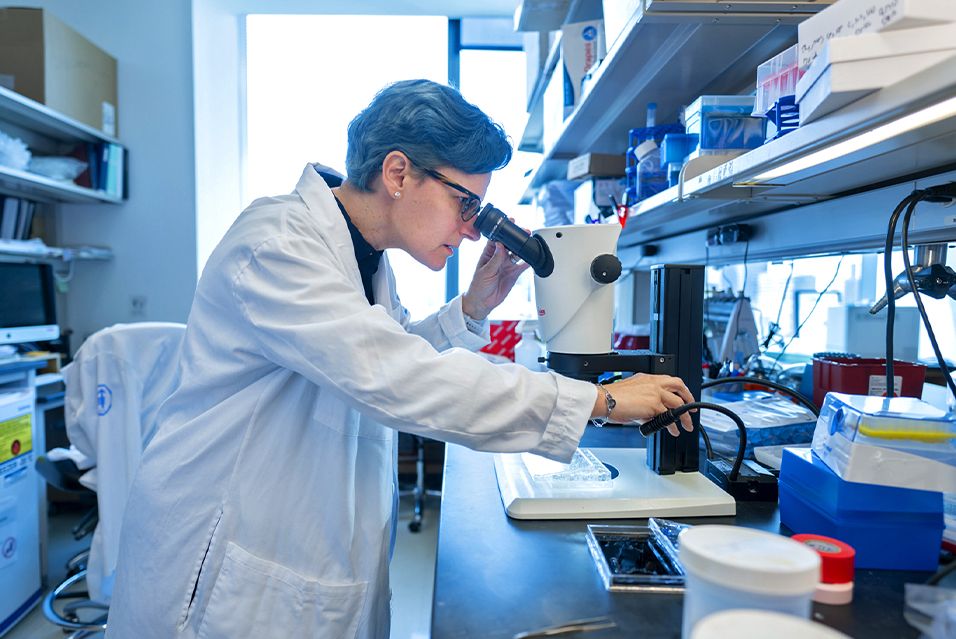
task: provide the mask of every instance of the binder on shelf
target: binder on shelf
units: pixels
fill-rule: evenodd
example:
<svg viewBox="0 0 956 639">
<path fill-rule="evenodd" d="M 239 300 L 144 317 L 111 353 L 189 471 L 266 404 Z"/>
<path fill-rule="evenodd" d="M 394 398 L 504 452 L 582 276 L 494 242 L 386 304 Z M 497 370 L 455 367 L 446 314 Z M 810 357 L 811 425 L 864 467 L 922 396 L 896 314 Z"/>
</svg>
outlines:
<svg viewBox="0 0 956 639">
<path fill-rule="evenodd" d="M 9 240 L 24 240 L 29 238 L 36 204 L 31 201 L 14 197 L 0 197 L 0 239 Z"/>
<path fill-rule="evenodd" d="M 3 200 L 2 213 L 2 218 L 0 218 L 0 239 L 15 239 L 16 228 L 19 209 L 19 198 L 8 197 Z"/>
</svg>

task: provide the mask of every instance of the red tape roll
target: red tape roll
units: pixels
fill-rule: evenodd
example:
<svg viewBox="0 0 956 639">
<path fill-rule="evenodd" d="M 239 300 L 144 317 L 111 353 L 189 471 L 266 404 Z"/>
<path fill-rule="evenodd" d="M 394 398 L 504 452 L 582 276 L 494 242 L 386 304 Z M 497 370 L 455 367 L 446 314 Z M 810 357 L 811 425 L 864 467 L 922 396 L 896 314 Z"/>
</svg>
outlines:
<svg viewBox="0 0 956 639">
<path fill-rule="evenodd" d="M 821 535 L 813 534 L 794 534 L 792 539 L 802 542 L 817 552 L 821 558 L 821 571 L 820 582 L 824 584 L 834 584 L 845 583 L 854 581 L 854 572 L 855 550 L 847 544 L 836 539 Z"/>
</svg>

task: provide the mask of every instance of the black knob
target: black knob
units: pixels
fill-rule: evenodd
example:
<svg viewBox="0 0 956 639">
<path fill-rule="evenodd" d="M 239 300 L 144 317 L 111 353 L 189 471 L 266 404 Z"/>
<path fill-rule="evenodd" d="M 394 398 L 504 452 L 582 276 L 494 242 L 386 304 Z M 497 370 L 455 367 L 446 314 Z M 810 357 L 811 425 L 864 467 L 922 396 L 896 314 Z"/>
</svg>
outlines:
<svg viewBox="0 0 956 639">
<path fill-rule="evenodd" d="M 602 254 L 593 259 L 590 266 L 590 274 L 595 281 L 602 284 L 609 284 L 615 282 L 620 276 L 622 272 L 622 265 L 619 259 L 615 255 L 609 254 Z"/>
</svg>

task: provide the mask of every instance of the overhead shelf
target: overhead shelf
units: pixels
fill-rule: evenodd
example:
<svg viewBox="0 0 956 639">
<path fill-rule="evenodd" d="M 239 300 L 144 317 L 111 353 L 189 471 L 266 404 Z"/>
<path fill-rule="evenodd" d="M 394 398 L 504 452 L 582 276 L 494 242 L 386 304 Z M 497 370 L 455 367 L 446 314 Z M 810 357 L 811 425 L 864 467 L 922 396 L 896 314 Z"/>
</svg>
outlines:
<svg viewBox="0 0 956 639">
<path fill-rule="evenodd" d="M 0 240 L 0 259 L 12 261 L 62 262 L 67 263 L 77 260 L 107 261 L 113 258 L 113 254 L 110 248 L 93 246 L 55 247 L 48 246 L 41 241 L 36 240 Z"/>
<path fill-rule="evenodd" d="M 647 103 L 656 102 L 658 122 L 676 121 L 681 108 L 703 94 L 737 94 L 750 88 L 755 83 L 755 67 L 796 41 L 796 25 L 807 16 L 824 8 L 828 3 L 797 1 L 786 2 L 768 1 L 730 4 L 702 1 L 644 0 L 598 68 L 579 105 L 565 121 L 553 144 L 543 150 L 543 162 L 531 176 L 521 202 L 528 203 L 537 189 L 559 172 L 552 164 L 566 166 L 567 160 L 585 152 L 625 153 L 628 129 L 644 126 Z"/>
<path fill-rule="evenodd" d="M 102 133 L 93 128 L 57 112 L 40 103 L 0 86 L 0 122 L 8 122 L 56 139 L 67 141 L 120 144 L 118 140 Z"/>
<path fill-rule="evenodd" d="M 817 121 L 804 125 L 795 131 L 690 179 L 634 206 L 620 240 L 621 249 L 730 222 L 818 202 L 823 202 L 884 185 L 906 181 L 956 168 L 956 65 L 947 61 L 855 102 Z M 844 217 L 857 215 L 863 221 L 868 212 L 838 208 L 833 213 Z"/>
<path fill-rule="evenodd" d="M 118 204 L 123 202 L 122 198 L 111 195 L 101 190 L 95 190 L 79 186 L 70 182 L 54 180 L 31 172 L 23 171 L 0 165 L 0 193 L 46 202 L 87 203 L 93 202 Z"/>
</svg>

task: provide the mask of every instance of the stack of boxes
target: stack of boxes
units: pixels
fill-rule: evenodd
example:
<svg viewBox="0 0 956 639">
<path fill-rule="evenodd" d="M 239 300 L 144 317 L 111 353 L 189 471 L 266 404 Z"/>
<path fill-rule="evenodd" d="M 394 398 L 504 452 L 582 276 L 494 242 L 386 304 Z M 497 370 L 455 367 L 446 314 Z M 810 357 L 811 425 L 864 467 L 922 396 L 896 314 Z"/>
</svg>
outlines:
<svg viewBox="0 0 956 639">
<path fill-rule="evenodd" d="M 814 432 L 812 450 L 784 449 L 779 480 L 780 520 L 794 532 L 826 535 L 848 543 L 856 549 L 856 565 L 861 568 L 916 570 L 936 570 L 944 532 L 944 491 L 956 486 L 956 418 L 913 398 L 887 398 L 829 393 L 826 398 Z"/>
</svg>

